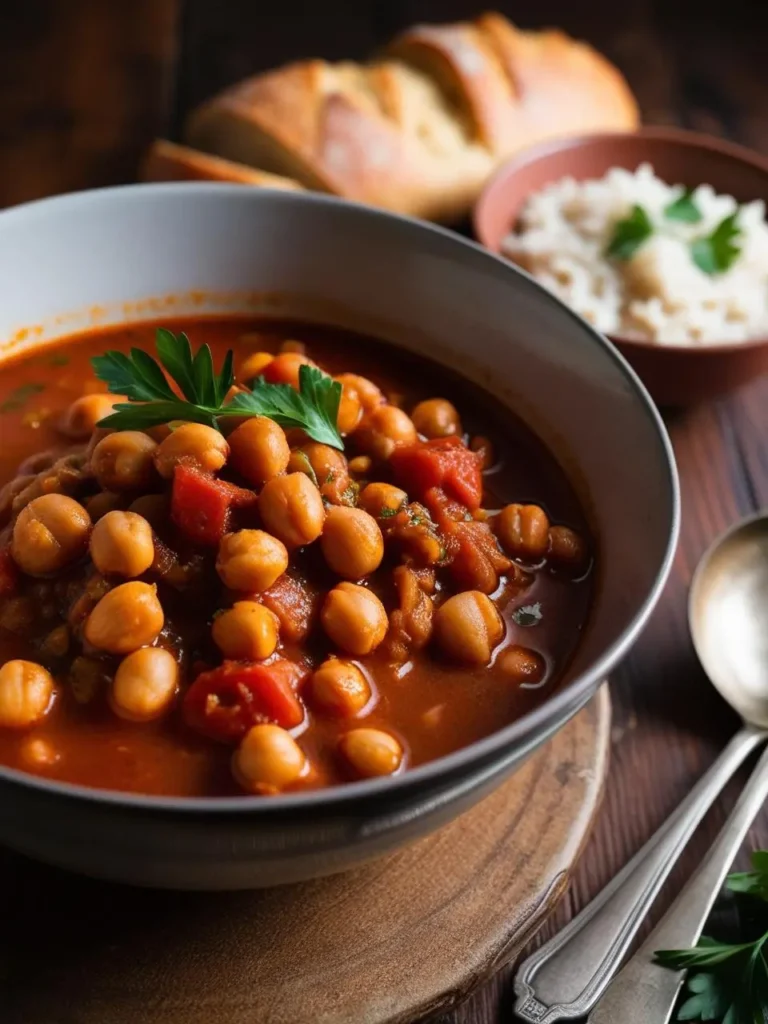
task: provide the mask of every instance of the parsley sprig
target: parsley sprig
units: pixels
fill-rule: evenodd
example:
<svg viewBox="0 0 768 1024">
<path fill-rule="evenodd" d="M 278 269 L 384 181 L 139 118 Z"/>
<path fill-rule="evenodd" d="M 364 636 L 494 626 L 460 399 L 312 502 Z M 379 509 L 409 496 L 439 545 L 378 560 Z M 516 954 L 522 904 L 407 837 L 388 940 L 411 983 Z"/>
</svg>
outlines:
<svg viewBox="0 0 768 1024">
<path fill-rule="evenodd" d="M 227 352 L 220 373 L 215 372 L 210 346 L 204 344 L 194 355 L 186 333 L 177 334 L 159 327 L 156 333 L 157 360 L 141 349 L 133 348 L 128 355 L 111 350 L 91 360 L 95 374 L 113 394 L 125 395 L 130 401 L 116 404 L 113 413 L 100 421 L 99 426 L 115 429 L 146 429 L 179 420 L 200 423 L 220 429 L 219 419 L 230 417 L 266 416 L 286 428 L 301 428 L 314 440 L 343 450 L 343 444 L 337 425 L 342 386 L 316 367 L 305 365 L 300 366 L 298 390 L 286 383 L 271 384 L 259 376 L 249 391 L 239 391 L 227 401 L 227 395 L 235 381 L 232 350 Z M 171 386 L 169 379 L 175 383 L 177 391 Z"/>
<path fill-rule="evenodd" d="M 711 276 L 728 271 L 742 252 L 738 242 L 743 230 L 737 223 L 738 210 L 724 218 L 709 234 L 692 240 L 689 247 L 691 258 L 699 269 Z M 645 242 L 661 229 L 655 226 L 642 206 L 635 204 L 628 215 L 614 223 L 613 233 L 605 249 L 606 256 L 623 261 L 631 260 Z M 666 220 L 692 224 L 700 223 L 704 215 L 694 199 L 694 190 L 687 189 L 665 207 L 663 213 Z"/>
<path fill-rule="evenodd" d="M 737 944 L 723 943 L 709 937 L 702 937 L 697 946 L 690 949 L 656 951 L 657 962 L 673 970 L 686 970 L 692 972 L 687 979 L 687 994 L 677 1013 L 678 1021 L 711 1021 L 720 1024 L 762 1024 L 768 1017 L 768 962 L 766 958 L 768 935 L 767 931 L 754 941 Z M 753 871 L 729 875 L 727 888 L 736 893 L 745 893 L 768 902 L 768 851 L 756 851 L 752 857 Z"/>
</svg>

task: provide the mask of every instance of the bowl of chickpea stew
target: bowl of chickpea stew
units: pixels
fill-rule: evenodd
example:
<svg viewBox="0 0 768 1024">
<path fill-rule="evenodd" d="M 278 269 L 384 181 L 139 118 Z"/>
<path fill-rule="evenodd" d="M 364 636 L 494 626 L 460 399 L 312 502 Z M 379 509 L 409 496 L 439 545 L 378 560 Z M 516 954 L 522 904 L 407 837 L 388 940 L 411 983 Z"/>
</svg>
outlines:
<svg viewBox="0 0 768 1024">
<path fill-rule="evenodd" d="M 1 348 L 0 408 L 4 440 L 0 470 L 0 796 L 12 808 L 0 838 L 26 852 L 90 873 L 146 884 L 212 889 L 264 885 L 335 871 L 392 849 L 449 819 L 490 790 L 588 699 L 649 612 L 667 570 L 677 528 L 677 486 L 663 427 L 631 372 L 604 342 L 525 276 L 449 233 L 339 202 L 205 186 L 147 186 L 46 201 L 0 215 L 0 237 L 10 244 L 27 217 L 70 242 L 77 271 L 48 291 L 43 313 L 100 303 L 106 323 L 75 331 L 44 326 Z M 14 265 L 4 319 L 9 329 L 33 319 L 27 281 L 57 261 L 35 245 Z M 214 225 L 229 249 L 198 264 L 183 266 Z M 152 295 L 175 295 L 162 318 L 125 304 L 133 296 Z M 75 814 L 80 831 L 111 848 L 107 863 L 62 827 Z M 642 535 L 638 558 L 622 543 L 615 516 Z M 288 240 L 268 254 L 251 240 L 278 227 Z M 122 246 L 152 258 L 111 262 L 94 256 Z M 306 243 L 323 237 L 336 256 L 326 263 Z M 595 491 L 608 470 L 618 481 L 610 498 Z M 603 438 L 597 460 L 577 454 L 595 437 Z M 548 340 L 535 349 L 520 339 L 538 330 Z M 650 490 L 658 499 L 650 514 L 638 499 Z M 66 230 L 79 217 L 83 244 Z M 574 345 L 587 353 L 579 365 L 569 360 Z M 624 562 L 620 585 L 611 558 Z"/>
</svg>

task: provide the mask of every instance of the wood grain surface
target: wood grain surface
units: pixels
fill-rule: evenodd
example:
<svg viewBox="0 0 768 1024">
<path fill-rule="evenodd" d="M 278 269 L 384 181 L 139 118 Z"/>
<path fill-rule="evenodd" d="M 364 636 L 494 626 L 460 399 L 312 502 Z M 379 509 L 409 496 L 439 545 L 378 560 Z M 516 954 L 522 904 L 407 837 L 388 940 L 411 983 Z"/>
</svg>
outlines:
<svg viewBox="0 0 768 1024">
<path fill-rule="evenodd" d="M 5 882 L 0 897 L 0 969 L 6 973 L 0 1001 L 2 1024 L 329 1024 L 403 1024 L 451 1006 L 515 955 L 561 896 L 600 802 L 610 743 L 610 708 L 605 689 L 508 782 L 473 810 L 440 831 L 393 856 L 336 877 L 262 891 L 212 894 L 142 891 L 69 876 L 0 850 L 0 871 Z"/>
<path fill-rule="evenodd" d="M 290 59 L 321 54 L 330 58 L 363 56 L 395 30 L 419 19 L 446 20 L 498 6 L 523 26 L 556 25 L 595 44 L 622 67 L 638 97 L 646 123 L 678 124 L 721 134 L 768 153 L 768 75 L 764 66 L 768 7 L 753 0 L 730 0 L 726 7 L 694 0 L 590 0 L 518 0 L 494 4 L 464 0 L 323 0 L 323 4 L 294 0 L 268 5 L 248 0 L 134 0 L 129 4 L 84 0 L 28 0 L 23 4 L 0 4 L 0 205 L 68 189 L 132 179 L 139 150 L 161 125 L 175 132 L 192 104 L 241 75 Z M 740 517 L 768 504 L 768 380 L 761 380 L 730 399 L 668 420 L 679 464 L 683 493 L 682 539 L 670 583 L 645 634 L 614 678 L 613 762 L 603 811 L 569 892 L 545 933 L 556 929 L 597 892 L 664 819 L 712 761 L 737 722 L 705 680 L 693 654 L 686 626 L 686 591 L 697 560 L 716 534 Z M 507 969 L 460 1007 L 441 1018 L 440 1024 L 494 1024 L 511 1019 L 511 988 Z M 687 849 L 657 907 L 656 917 L 697 864 L 734 801 L 743 773 L 725 792 Z M 768 845 L 768 813 L 754 827 L 748 843 Z M 67 1024 L 64 1015 L 49 1024 Z"/>
</svg>

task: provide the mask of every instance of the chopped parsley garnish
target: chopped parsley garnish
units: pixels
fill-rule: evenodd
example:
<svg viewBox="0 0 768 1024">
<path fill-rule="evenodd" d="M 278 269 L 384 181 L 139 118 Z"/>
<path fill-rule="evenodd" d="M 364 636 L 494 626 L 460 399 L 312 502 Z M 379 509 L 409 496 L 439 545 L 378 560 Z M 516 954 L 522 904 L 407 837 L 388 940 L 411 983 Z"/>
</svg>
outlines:
<svg viewBox="0 0 768 1024">
<path fill-rule="evenodd" d="M 629 216 L 616 222 L 613 235 L 606 249 L 606 256 L 624 261 L 631 259 L 642 245 L 654 232 L 654 227 L 648 215 L 641 205 L 635 204 Z"/>
<path fill-rule="evenodd" d="M 723 219 L 709 235 L 694 239 L 690 242 L 689 249 L 692 260 L 701 271 L 711 276 L 728 271 L 741 253 L 741 247 L 737 242 L 743 231 L 736 222 L 739 210 Z M 605 250 L 605 256 L 623 261 L 631 260 L 640 248 L 657 230 L 643 207 L 635 204 L 629 216 L 616 222 L 612 236 Z M 704 217 L 692 197 L 692 191 L 688 190 L 664 209 L 664 215 L 669 220 L 687 223 L 699 223 Z"/>
<path fill-rule="evenodd" d="M 42 383 L 30 382 L 20 386 L 11 392 L 0 404 L 0 413 L 6 413 L 20 410 L 31 397 L 43 391 L 45 387 Z"/>
<path fill-rule="evenodd" d="M 694 193 L 694 189 L 685 189 L 681 195 L 670 203 L 664 209 L 664 215 L 667 219 L 685 223 L 699 223 L 703 218 L 703 214 L 693 198 Z"/>
<path fill-rule="evenodd" d="M 706 237 L 694 240 L 691 244 L 691 253 L 694 263 L 704 272 L 710 275 L 722 273 L 729 269 L 741 253 L 741 246 L 735 243 L 742 233 L 742 229 L 736 223 L 737 211 L 722 220 L 712 232 Z"/>
</svg>

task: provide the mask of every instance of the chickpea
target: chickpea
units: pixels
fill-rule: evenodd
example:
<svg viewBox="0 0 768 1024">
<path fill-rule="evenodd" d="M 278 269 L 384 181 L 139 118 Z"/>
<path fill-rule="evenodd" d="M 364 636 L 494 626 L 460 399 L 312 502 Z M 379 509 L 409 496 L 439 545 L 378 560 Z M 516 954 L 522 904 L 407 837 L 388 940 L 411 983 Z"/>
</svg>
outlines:
<svg viewBox="0 0 768 1024">
<path fill-rule="evenodd" d="M 340 583 L 327 594 L 321 610 L 321 620 L 326 633 L 337 647 L 354 655 L 360 656 L 370 653 L 383 641 L 388 629 L 388 619 L 383 605 L 377 596 L 365 587 L 346 581 Z"/>
<path fill-rule="evenodd" d="M 107 435 L 98 442 L 91 455 L 91 468 L 98 482 L 103 489 L 116 491 L 148 489 L 155 478 L 153 458 L 158 446 L 147 434 L 137 431 L 121 431 Z"/>
<path fill-rule="evenodd" d="M 531 649 L 518 645 L 512 645 L 503 651 L 498 660 L 498 664 L 502 672 L 516 683 L 538 684 L 543 680 L 546 673 L 546 663 L 542 655 Z"/>
<path fill-rule="evenodd" d="M 363 408 L 361 399 L 355 387 L 348 383 L 342 385 L 342 391 L 337 418 L 337 425 L 339 432 L 342 436 L 352 433 L 361 421 L 363 414 Z"/>
<path fill-rule="evenodd" d="M 468 447 L 478 455 L 482 472 L 488 470 L 494 464 L 495 454 L 492 443 L 486 436 L 478 435 L 470 439 Z"/>
<path fill-rule="evenodd" d="M 343 388 L 348 388 L 356 393 L 365 414 L 372 412 L 378 406 L 384 404 L 385 400 L 383 393 L 375 384 L 366 378 L 352 373 L 344 373 L 334 378 L 342 384 Z"/>
<path fill-rule="evenodd" d="M 110 696 L 110 704 L 117 716 L 131 721 L 144 722 L 159 718 L 168 710 L 177 692 L 179 673 L 179 667 L 172 653 L 162 647 L 143 647 L 127 655 L 118 666 Z"/>
<path fill-rule="evenodd" d="M 339 749 L 342 755 L 360 777 L 373 777 L 394 774 L 403 762 L 404 752 L 401 744 L 394 736 L 382 730 L 364 727 L 350 730 L 339 739 Z"/>
<path fill-rule="evenodd" d="M 8 661 L 0 667 L 0 728 L 19 729 L 29 728 L 43 719 L 50 709 L 54 694 L 54 681 L 49 672 L 39 664 L 21 659 Z"/>
<path fill-rule="evenodd" d="M 259 487 L 268 480 L 285 472 L 290 456 L 290 450 L 283 428 L 267 417 L 257 416 L 245 420 L 229 437 L 231 465 L 250 483 Z"/>
<path fill-rule="evenodd" d="M 461 435 L 462 429 L 460 417 L 455 407 L 445 399 L 434 398 L 419 402 L 412 411 L 411 418 L 418 433 L 430 439 Z"/>
<path fill-rule="evenodd" d="M 268 658 L 277 648 L 279 621 L 274 613 L 264 606 L 253 601 L 241 601 L 235 603 L 233 607 L 217 615 L 213 622 L 212 631 L 213 640 L 226 658 L 237 660 L 262 660 Z"/>
<path fill-rule="evenodd" d="M 148 570 L 154 561 L 155 552 L 151 525 L 144 519 L 134 512 L 113 511 L 107 513 L 95 526 L 91 535 L 90 552 L 93 563 L 100 572 L 118 574 L 129 578 L 139 576 Z"/>
<path fill-rule="evenodd" d="M 588 552 L 586 544 L 582 537 L 576 531 L 564 526 L 553 526 L 549 531 L 549 545 L 547 555 L 550 562 L 557 567 L 577 575 L 586 570 L 588 563 Z"/>
<path fill-rule="evenodd" d="M 84 506 L 94 524 L 110 511 L 121 509 L 123 506 L 123 496 L 109 491 L 101 491 L 86 500 Z"/>
<path fill-rule="evenodd" d="M 91 528 L 91 520 L 85 509 L 75 500 L 64 495 L 51 493 L 33 499 L 20 513 L 14 525 L 11 544 L 11 554 L 17 565 L 25 572 L 31 575 L 42 575 L 60 570 L 85 553 Z"/>
<path fill-rule="evenodd" d="M 95 648 L 115 654 L 127 654 L 152 643 L 164 626 L 164 613 L 154 585 L 133 581 L 122 584 L 106 593 L 97 603 L 86 620 L 84 628 L 85 640 Z"/>
<path fill-rule="evenodd" d="M 230 449 L 228 443 L 219 431 L 203 424 L 195 423 L 184 423 L 161 442 L 154 454 L 155 467 L 162 477 L 168 479 L 172 478 L 176 466 L 182 462 L 194 465 L 204 471 L 213 473 L 221 469 L 227 461 Z"/>
<path fill-rule="evenodd" d="M 157 534 L 168 528 L 170 516 L 170 500 L 168 496 L 163 494 L 148 494 L 137 497 L 128 507 L 128 511 L 143 516 Z"/>
<path fill-rule="evenodd" d="M 486 665 L 490 660 L 492 652 L 504 635 L 504 624 L 493 602 L 480 591 L 465 591 L 446 600 L 436 611 L 434 617 L 434 633 L 438 646 L 449 659 L 468 665 Z"/>
<path fill-rule="evenodd" d="M 337 480 L 348 480 L 348 465 L 343 453 L 328 445 L 316 442 L 309 442 L 292 452 L 288 467 L 291 472 L 306 472 L 307 462 L 315 475 L 319 487 Z"/>
<path fill-rule="evenodd" d="M 319 490 L 304 473 L 293 473 L 273 478 L 266 483 L 259 497 L 259 511 L 266 528 L 290 549 L 303 546 L 312 542 L 322 533 L 325 516 L 325 510 Z"/>
<path fill-rule="evenodd" d="M 386 404 L 378 406 L 366 416 L 355 434 L 356 441 L 364 452 L 382 460 L 388 459 L 397 445 L 414 443 L 417 439 L 417 433 L 413 423 L 404 411 L 393 405 Z"/>
<path fill-rule="evenodd" d="M 287 383 L 297 389 L 299 388 L 299 382 L 300 366 L 305 365 L 315 366 L 316 364 L 304 354 L 292 352 L 284 352 L 274 357 L 266 367 L 262 370 L 262 374 L 269 383 Z"/>
<path fill-rule="evenodd" d="M 528 505 L 510 504 L 503 509 L 497 518 L 495 524 L 497 534 L 504 548 L 510 555 L 532 562 L 539 562 L 546 554 L 549 541 L 549 521 L 547 515 L 538 505 Z"/>
<path fill-rule="evenodd" d="M 258 351 L 251 354 L 245 358 L 240 368 L 239 379 L 250 382 L 262 374 L 266 367 L 271 363 L 274 358 L 274 354 L 262 351 Z"/>
<path fill-rule="evenodd" d="M 25 594 L 7 598 L 0 602 L 0 629 L 21 635 L 27 634 L 38 616 L 39 610 L 37 603 L 30 597 Z"/>
<path fill-rule="evenodd" d="M 359 498 L 359 506 L 375 518 L 390 517 L 408 502 L 408 496 L 405 491 L 393 485 L 381 482 L 374 482 L 368 484 L 362 491 Z"/>
<path fill-rule="evenodd" d="M 297 781 L 307 770 L 307 760 L 302 750 L 287 731 L 275 724 L 261 724 L 252 727 L 245 735 L 233 757 L 233 774 L 246 790 L 263 793 L 274 793 Z"/>
<path fill-rule="evenodd" d="M 298 340 L 288 339 L 283 341 L 280 347 L 280 352 L 291 352 L 295 353 L 306 354 L 307 348 L 306 344 Z"/>
<path fill-rule="evenodd" d="M 316 669 L 311 678 L 310 689 L 312 703 L 322 711 L 343 717 L 351 717 L 361 712 L 371 699 L 371 688 L 363 672 L 351 662 L 336 658 L 329 658 Z"/>
<path fill-rule="evenodd" d="M 232 590 L 258 593 L 270 588 L 288 567 L 289 558 L 287 549 L 281 541 L 263 530 L 245 529 L 224 536 L 220 544 L 216 564 L 217 571 L 224 584 Z"/>
<path fill-rule="evenodd" d="M 33 771 L 38 771 L 54 766 L 60 759 L 60 754 L 50 742 L 40 737 L 31 736 L 26 739 L 21 748 L 21 757 L 28 768 Z"/>
<path fill-rule="evenodd" d="M 332 506 L 327 509 L 325 524 L 320 543 L 327 564 L 338 575 L 351 580 L 357 580 L 375 571 L 381 563 L 384 553 L 384 545 L 381 530 L 373 517 L 362 509 L 343 506 Z"/>
<path fill-rule="evenodd" d="M 369 473 L 372 467 L 373 462 L 369 455 L 358 455 L 349 460 L 348 466 L 349 472 L 358 475 L 363 476 Z"/>
<path fill-rule="evenodd" d="M 76 440 L 85 440 L 90 437 L 98 422 L 111 414 L 116 403 L 128 401 L 121 396 L 98 393 L 81 396 L 70 405 L 63 417 L 59 429 L 67 436 Z"/>
</svg>

